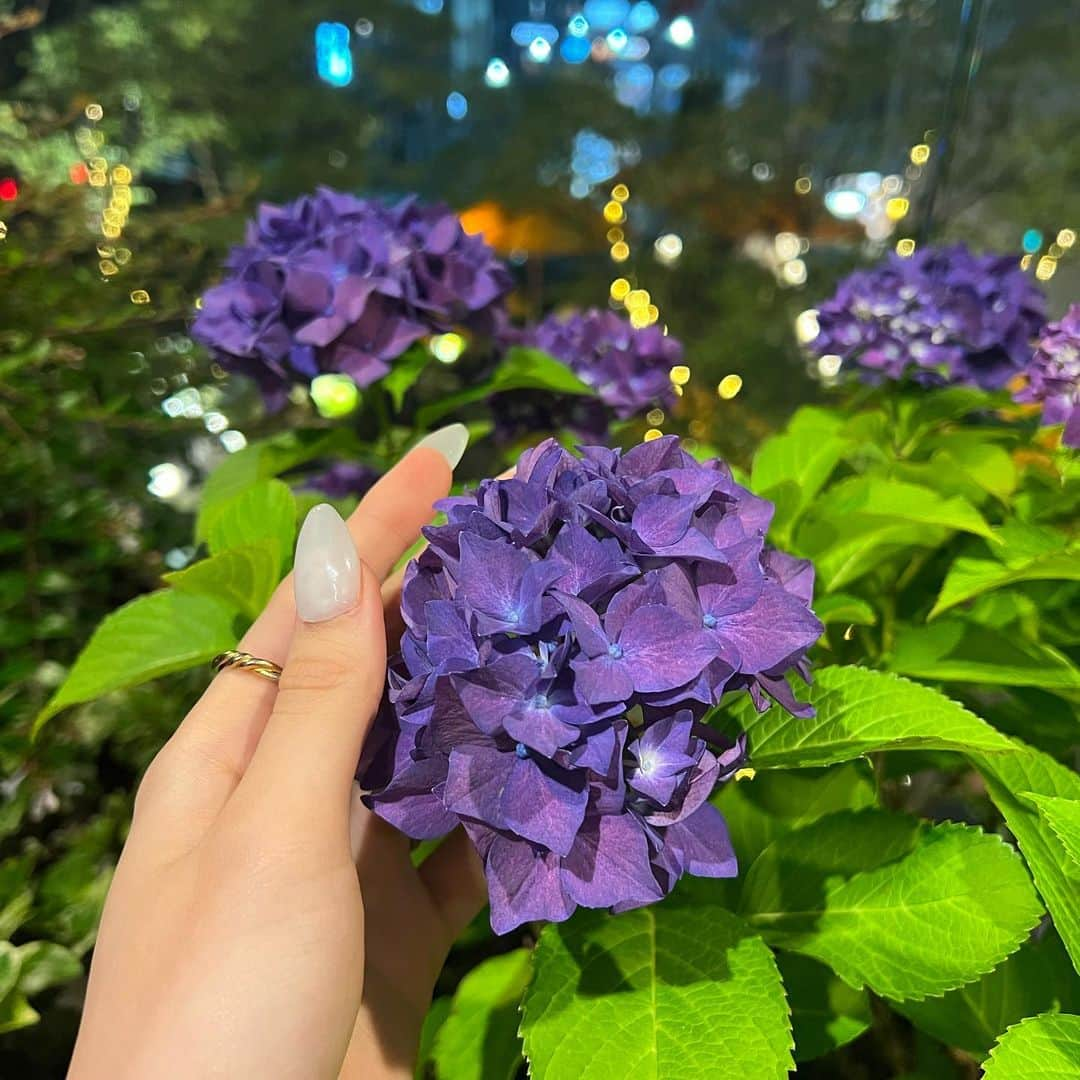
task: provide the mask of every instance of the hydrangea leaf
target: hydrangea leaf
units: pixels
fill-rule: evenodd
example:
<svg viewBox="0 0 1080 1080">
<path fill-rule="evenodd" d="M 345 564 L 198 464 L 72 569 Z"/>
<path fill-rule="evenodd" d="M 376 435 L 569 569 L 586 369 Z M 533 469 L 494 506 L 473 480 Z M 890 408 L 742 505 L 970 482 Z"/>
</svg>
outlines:
<svg viewBox="0 0 1080 1080">
<path fill-rule="evenodd" d="M 720 907 L 706 904 L 683 906 L 671 901 L 614 916 L 582 909 L 569 923 L 547 925 L 541 935 L 534 958 L 534 978 L 525 994 L 521 1027 L 532 1076 L 539 1078 L 575 1077 L 581 1080 L 632 1077 L 636 1080 L 732 1080 L 784 1078 L 793 1067 L 790 1017 L 781 979 L 771 950 L 744 923 Z"/>
<path fill-rule="evenodd" d="M 755 776 L 720 785 L 712 801 L 724 815 L 741 868 L 748 868 L 762 851 L 778 836 L 839 810 L 872 807 L 878 801 L 872 770 L 867 762 L 858 761 L 823 769 L 760 771 Z"/>
<path fill-rule="evenodd" d="M 209 661 L 218 653 L 235 646 L 234 613 L 230 607 L 206 596 L 172 590 L 163 590 L 136 598 L 105 618 L 75 661 L 66 678 L 35 720 L 35 730 L 56 713 L 69 706 L 91 700 L 111 691 L 138 684 Z"/>
<path fill-rule="evenodd" d="M 965 439 L 952 432 L 947 437 L 945 445 L 934 453 L 930 464 L 939 469 L 942 475 L 950 472 L 966 477 L 981 489 L 1002 500 L 1007 500 L 1016 487 L 1017 469 L 1010 454 L 1004 449 L 975 432 Z"/>
<path fill-rule="evenodd" d="M 897 673 L 926 679 L 1015 686 L 1028 686 L 1059 690 L 1080 690 L 1080 670 L 1063 654 L 1050 646 L 1025 639 L 1013 633 L 1005 633 L 958 618 L 947 618 L 928 626 L 907 626 L 899 629 L 894 650 L 888 658 L 888 667 Z"/>
<path fill-rule="evenodd" d="M 433 999 L 424 1020 L 421 1031 L 413 1080 L 424 1080 L 432 1074 L 428 1066 L 431 1061 L 435 1040 L 450 1011 L 451 1005 L 451 997 L 444 996 Z"/>
<path fill-rule="evenodd" d="M 1023 793 L 1024 798 L 1035 803 L 1044 818 L 1073 862 L 1074 875 L 1080 878 L 1080 800 L 1028 793 Z"/>
<path fill-rule="evenodd" d="M 277 542 L 267 541 L 230 549 L 194 563 L 185 569 L 163 575 L 163 580 L 172 587 L 181 591 L 217 598 L 253 619 L 262 611 L 280 579 L 280 551 Z"/>
<path fill-rule="evenodd" d="M 870 1002 L 866 991 L 852 988 L 830 971 L 826 966 L 811 958 L 794 953 L 779 953 L 777 959 L 791 1008 L 796 1062 L 809 1061 L 850 1042 L 864 1032 L 871 1024 Z"/>
<path fill-rule="evenodd" d="M 1060 1080 L 1078 1080 L 1080 1072 L 1080 1016 L 1060 1013 L 1045 1013 L 1024 1020 L 1008 1029 L 1001 1037 L 982 1067 L 985 1080 Z"/>
<path fill-rule="evenodd" d="M 439 1076 L 454 1080 L 513 1080 L 522 1062 L 521 1044 L 517 1031 L 519 1019 L 518 1005 L 530 975 L 530 950 L 520 949 L 485 960 L 465 976 L 454 995 L 449 1013 L 435 1037 L 432 1055 Z"/>
<path fill-rule="evenodd" d="M 295 498 L 287 485 L 280 480 L 265 480 L 250 486 L 234 498 L 223 504 L 207 523 L 207 541 L 211 555 L 268 541 L 277 552 L 279 570 L 290 563 L 297 530 L 297 515 Z"/>
<path fill-rule="evenodd" d="M 8 941 L 0 941 L 0 999 L 6 996 L 18 983 L 21 964 L 19 949 Z"/>
<path fill-rule="evenodd" d="M 913 818 L 873 810 L 837 813 L 779 838 L 754 862 L 743 889 L 740 914 L 772 944 L 823 960 L 852 987 L 867 987 L 884 996 L 902 1000 L 941 994 L 978 978 L 1018 948 L 1043 911 L 1019 856 L 998 837 L 967 826 L 948 824 L 929 826 Z"/>
<path fill-rule="evenodd" d="M 873 607 L 866 601 L 856 596 L 843 593 L 830 593 L 816 600 L 814 604 L 815 615 L 826 625 L 841 624 L 871 626 L 877 624 L 877 615 Z"/>
<path fill-rule="evenodd" d="M 18 982 L 20 992 L 32 996 L 50 987 L 79 977 L 83 971 L 82 963 L 72 951 L 57 943 L 46 941 L 32 941 L 19 947 L 20 968 Z"/>
<path fill-rule="evenodd" d="M 896 1009 L 923 1030 L 944 1042 L 980 1057 L 988 1052 L 999 1034 L 1025 1017 L 1048 1011 L 1070 1011 L 1080 1006 L 1080 989 L 1068 957 L 1059 938 L 1052 931 L 1041 940 L 1029 942 L 993 970 L 976 981 L 948 993 L 941 998 L 893 1003 Z"/>
<path fill-rule="evenodd" d="M 952 607 L 990 591 L 1014 584 L 1038 580 L 1080 580 L 1080 554 L 1067 552 L 1053 552 L 1033 559 L 1019 566 L 1009 566 L 995 559 L 970 556 L 959 556 L 949 569 L 929 618 L 933 618 Z"/>
<path fill-rule="evenodd" d="M 33 1025 L 40 1019 L 38 1012 L 30 1005 L 22 991 L 15 991 L 0 1000 L 0 1035 Z"/>
<path fill-rule="evenodd" d="M 826 765 L 849 760 L 871 751 L 887 749 L 931 749 L 961 751 L 1009 751 L 1015 747 L 1010 739 L 940 692 L 894 675 L 854 666 L 832 666 L 817 672 L 808 696 L 817 713 L 810 719 L 793 719 L 778 706 L 758 715 L 746 701 L 733 708 L 748 735 L 751 764 L 756 768 L 783 768 Z"/>
<path fill-rule="evenodd" d="M 1080 799 L 1080 777 L 1045 754 L 1017 743 L 1017 750 L 1012 754 L 976 755 L 973 761 L 983 774 L 989 794 L 1003 815 L 1010 830 L 1016 838 L 1037 887 L 1053 918 L 1056 927 L 1076 968 L 1080 972 L 1080 892 L 1071 861 L 1060 840 L 1045 818 L 1030 800 L 1031 793 L 1072 800 Z"/>
<path fill-rule="evenodd" d="M 389 373 L 381 381 L 382 387 L 390 394 L 395 410 L 400 411 L 406 394 L 419 378 L 432 359 L 431 353 L 422 346 L 414 346 L 394 362 Z"/>
</svg>

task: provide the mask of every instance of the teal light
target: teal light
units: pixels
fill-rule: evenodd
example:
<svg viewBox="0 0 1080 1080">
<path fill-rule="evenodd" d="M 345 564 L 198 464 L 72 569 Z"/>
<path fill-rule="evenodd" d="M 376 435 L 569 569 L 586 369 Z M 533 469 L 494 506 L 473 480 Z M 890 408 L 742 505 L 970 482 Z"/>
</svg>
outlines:
<svg viewBox="0 0 1080 1080">
<path fill-rule="evenodd" d="M 1024 232 L 1022 239 L 1022 246 L 1024 253 L 1033 254 L 1041 249 L 1044 239 L 1043 233 L 1039 230 L 1034 228 L 1030 228 Z"/>
</svg>

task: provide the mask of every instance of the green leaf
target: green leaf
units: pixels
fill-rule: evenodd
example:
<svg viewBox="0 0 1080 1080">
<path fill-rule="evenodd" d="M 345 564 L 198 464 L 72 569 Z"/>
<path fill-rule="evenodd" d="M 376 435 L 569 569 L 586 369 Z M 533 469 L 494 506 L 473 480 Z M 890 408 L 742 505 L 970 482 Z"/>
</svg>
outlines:
<svg viewBox="0 0 1080 1080">
<path fill-rule="evenodd" d="M 1080 1075 L 1080 1016 L 1060 1013 L 1045 1013 L 1024 1020 L 1008 1029 L 1001 1037 L 982 1067 L 985 1080 L 1076 1080 Z"/>
<path fill-rule="evenodd" d="M 983 775 L 989 794 L 1003 815 L 1010 831 L 1015 836 L 1039 891 L 1076 968 L 1080 972 L 1080 894 L 1071 861 L 1059 838 L 1030 800 L 1032 793 L 1072 800 L 1080 799 L 1080 777 L 1041 752 L 1016 743 L 1017 751 L 1011 754 L 973 755 L 973 761 Z"/>
<path fill-rule="evenodd" d="M 444 996 L 433 999 L 424 1020 L 421 1031 L 416 1064 L 414 1071 L 414 1080 L 424 1080 L 432 1071 L 428 1069 L 436 1037 L 450 1012 L 452 998 Z"/>
<path fill-rule="evenodd" d="M 1074 869 L 1076 876 L 1080 877 L 1080 800 L 1028 793 L 1021 793 L 1024 798 L 1035 803 L 1041 814 L 1061 843 L 1066 852 L 1075 864 Z"/>
<path fill-rule="evenodd" d="M 513 1080 L 522 1062 L 521 1044 L 518 1034 L 518 1005 L 530 975 L 530 951 L 525 948 L 485 960 L 466 975 L 454 995 L 450 1012 L 435 1038 L 432 1056 L 439 1076 L 452 1080 Z"/>
<path fill-rule="evenodd" d="M 916 748 L 961 751 L 1012 751 L 1013 742 L 957 703 L 933 689 L 896 676 L 859 667 L 833 666 L 818 671 L 807 696 L 817 712 L 812 719 L 794 719 L 778 705 L 759 715 L 750 703 L 742 700 L 734 711 L 748 735 L 751 764 L 756 768 L 783 768 L 827 765 L 847 761 L 874 750 Z"/>
<path fill-rule="evenodd" d="M 1033 559 L 1018 566 L 1006 565 L 996 559 L 967 556 L 959 556 L 949 569 L 937 600 L 929 616 L 933 618 L 952 607 L 992 590 L 1027 581 L 1044 580 L 1067 580 L 1080 581 L 1080 553 L 1053 552 Z"/>
<path fill-rule="evenodd" d="M 277 554 L 279 568 L 286 566 L 291 559 L 297 528 L 296 502 L 291 489 L 280 480 L 265 480 L 250 486 L 234 498 L 219 506 L 214 515 L 206 523 L 208 545 L 211 554 L 216 555 L 233 549 L 268 542 Z"/>
<path fill-rule="evenodd" d="M 837 624 L 871 626 L 877 623 L 877 615 L 872 606 L 863 599 L 849 594 L 839 593 L 832 593 L 814 601 L 814 612 L 825 625 Z"/>
<path fill-rule="evenodd" d="M 960 419 L 977 409 L 986 409 L 993 399 L 985 392 L 961 387 L 950 387 L 929 393 L 923 392 L 902 401 L 899 409 L 901 420 L 899 435 L 902 442 L 917 441 L 919 436 L 938 427 L 942 422 Z"/>
<path fill-rule="evenodd" d="M 21 963 L 18 983 L 20 991 L 28 996 L 32 996 L 52 986 L 72 980 L 81 976 L 83 972 L 82 963 L 72 951 L 56 943 L 45 941 L 34 941 L 21 946 L 18 951 Z"/>
<path fill-rule="evenodd" d="M 824 965 L 808 957 L 793 953 L 781 953 L 776 957 L 790 1005 L 795 1046 L 794 1058 L 798 1062 L 811 1060 L 852 1041 L 869 1028 L 872 1019 L 868 996 L 865 991 L 852 988 L 837 977 Z"/>
<path fill-rule="evenodd" d="M 1080 672 L 1065 655 L 1050 646 L 958 618 L 948 618 L 927 626 L 903 626 L 898 631 L 894 649 L 886 661 L 891 671 L 924 679 L 1038 687 L 1057 690 L 1080 690 Z"/>
<path fill-rule="evenodd" d="M 953 432 L 946 436 L 946 445 L 932 455 L 931 465 L 940 469 L 942 473 L 959 471 L 979 487 L 1000 499 L 1005 500 L 1015 490 L 1017 482 L 1017 469 L 1009 453 L 1001 447 L 975 436 L 967 439 L 958 438 L 958 433 Z"/>
<path fill-rule="evenodd" d="M 1080 1005 L 1076 976 L 1059 939 L 1051 932 L 1043 940 L 1029 942 L 982 978 L 936 999 L 896 1003 L 892 1006 L 923 1030 L 944 1042 L 980 1057 L 986 1055 L 999 1033 L 1025 1017 L 1047 1011 L 1068 1011 Z"/>
<path fill-rule="evenodd" d="M 490 381 L 424 406 L 417 411 L 417 425 L 422 428 L 468 404 L 488 398 L 495 393 L 517 389 L 536 389 L 560 394 L 593 395 L 596 391 L 581 380 L 564 364 L 541 350 L 523 347 L 516 347 L 509 350 Z"/>
<path fill-rule="evenodd" d="M 34 731 L 63 708 L 94 699 L 114 690 L 135 685 L 207 662 L 217 654 L 235 645 L 234 614 L 228 607 L 206 596 L 170 590 L 163 590 L 139 597 L 108 615 L 98 627 L 68 673 L 67 677 L 35 720 Z"/>
<path fill-rule="evenodd" d="M 763 849 L 778 836 L 839 810 L 864 808 L 876 805 L 877 795 L 872 770 L 866 762 L 858 761 L 822 769 L 761 771 L 751 778 L 721 785 L 712 800 L 724 815 L 740 867 L 746 871 Z"/>
<path fill-rule="evenodd" d="M 18 948 L 7 941 L 0 941 L 0 1000 L 12 991 L 18 983 L 21 963 L 21 959 Z"/>
<path fill-rule="evenodd" d="M 704 904 L 682 906 L 671 901 L 614 916 L 581 908 L 569 922 L 545 926 L 535 952 L 533 980 L 525 994 L 521 1027 L 532 1076 L 542 1080 L 632 1077 L 636 1080 L 747 1080 L 781 1080 L 793 1068 L 790 1020 L 779 973 L 770 950 L 744 923 L 719 906 Z"/>
<path fill-rule="evenodd" d="M 406 393 L 413 386 L 432 359 L 431 353 L 424 346 L 416 346 L 394 361 L 390 371 L 381 381 L 380 385 L 388 392 L 393 402 L 395 411 L 401 411 Z"/>
<path fill-rule="evenodd" d="M 304 431 L 291 431 L 249 445 L 228 457 L 211 473 L 203 487 L 196 525 L 196 541 L 207 540 L 207 526 L 223 505 L 260 481 L 269 479 L 316 458 L 332 455 L 347 455 L 355 453 L 359 446 L 355 434 L 346 427 L 328 430 Z"/>
<path fill-rule="evenodd" d="M 937 995 L 978 978 L 1019 947 L 1043 911 L 1019 856 L 998 837 L 968 826 L 945 824 L 933 826 L 881 811 L 840 812 L 779 838 L 754 862 L 743 890 L 740 913 L 775 946 L 810 955 L 828 964 L 848 984 L 900 1000 Z"/>
<path fill-rule="evenodd" d="M 30 1005 L 22 991 L 14 991 L 0 1001 L 0 1035 L 36 1024 L 40 1018 L 36 1010 Z"/>
<path fill-rule="evenodd" d="M 216 598 L 252 618 L 261 613 L 280 579 L 281 565 L 279 543 L 269 540 L 231 549 L 194 563 L 182 570 L 163 575 L 163 580 L 172 587 L 181 591 Z"/>
</svg>

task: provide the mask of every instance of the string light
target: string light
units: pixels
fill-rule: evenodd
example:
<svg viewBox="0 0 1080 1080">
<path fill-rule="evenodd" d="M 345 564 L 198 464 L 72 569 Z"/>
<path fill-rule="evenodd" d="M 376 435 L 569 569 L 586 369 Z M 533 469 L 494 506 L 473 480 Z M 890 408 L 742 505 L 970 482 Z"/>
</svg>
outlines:
<svg viewBox="0 0 1080 1080">
<path fill-rule="evenodd" d="M 624 241 L 619 241 L 612 245 L 610 253 L 612 259 L 617 262 L 624 262 L 629 258 L 630 252 L 629 245 Z"/>
<path fill-rule="evenodd" d="M 669 377 L 672 383 L 676 386 L 685 386 L 690 381 L 691 375 L 691 371 L 689 367 L 685 365 L 677 365 L 670 368 Z"/>
<path fill-rule="evenodd" d="M 895 249 L 898 255 L 902 257 L 909 257 L 914 254 L 916 248 L 916 244 L 914 240 L 910 238 L 903 238 L 898 241 Z"/>
<path fill-rule="evenodd" d="M 796 179 L 793 187 L 797 195 L 808 195 L 812 189 L 812 182 L 809 177 L 803 176 Z"/>
<path fill-rule="evenodd" d="M 663 432 L 657 428 L 653 427 L 646 431 L 643 437 L 643 441 L 650 442 L 660 438 L 663 436 Z"/>
<path fill-rule="evenodd" d="M 1038 280 L 1043 281 L 1047 281 L 1051 279 L 1056 271 L 1057 267 L 1057 260 L 1049 255 L 1042 256 L 1036 265 L 1035 275 Z"/>
<path fill-rule="evenodd" d="M 1056 242 L 1062 249 L 1070 249 L 1076 241 L 1077 235 L 1073 229 L 1067 228 L 1060 230 L 1056 238 Z"/>
<path fill-rule="evenodd" d="M 921 166 L 927 162 L 930 156 L 930 146 L 924 143 L 913 145 L 910 152 L 910 159 L 912 163 L 917 166 Z"/>
<path fill-rule="evenodd" d="M 619 202 L 624 202 L 628 199 L 630 194 L 628 186 L 623 183 L 619 183 L 613 188 L 611 194 L 612 199 Z"/>
<path fill-rule="evenodd" d="M 718 396 L 723 400 L 730 400 L 736 397 L 742 389 L 743 383 L 742 377 L 735 373 L 725 376 L 719 383 L 717 389 Z"/>
<path fill-rule="evenodd" d="M 610 288 L 610 295 L 614 301 L 623 302 L 629 294 L 631 290 L 630 282 L 625 278 L 619 277 L 612 282 Z"/>
</svg>

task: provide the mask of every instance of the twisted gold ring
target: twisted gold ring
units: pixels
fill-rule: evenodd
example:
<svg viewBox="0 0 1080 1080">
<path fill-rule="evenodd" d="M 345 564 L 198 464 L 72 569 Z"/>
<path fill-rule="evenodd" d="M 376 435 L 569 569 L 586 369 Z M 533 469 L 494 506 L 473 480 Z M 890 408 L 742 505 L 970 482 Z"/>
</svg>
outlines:
<svg viewBox="0 0 1080 1080">
<path fill-rule="evenodd" d="M 242 670 L 248 670 L 275 683 L 279 681 L 282 673 L 281 666 L 272 661 L 260 658 L 248 653 L 232 650 L 216 655 L 210 663 L 216 673 L 232 666 Z"/>
</svg>

